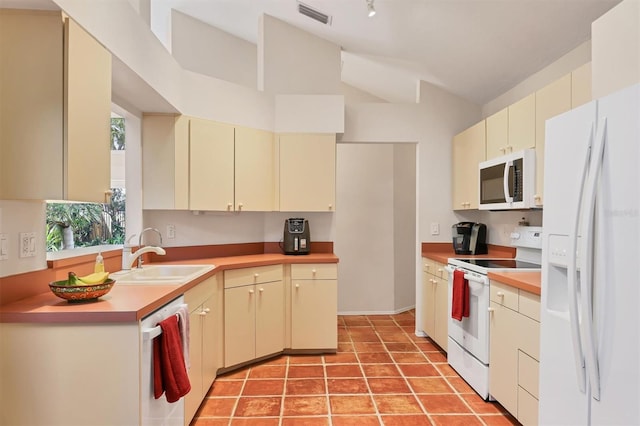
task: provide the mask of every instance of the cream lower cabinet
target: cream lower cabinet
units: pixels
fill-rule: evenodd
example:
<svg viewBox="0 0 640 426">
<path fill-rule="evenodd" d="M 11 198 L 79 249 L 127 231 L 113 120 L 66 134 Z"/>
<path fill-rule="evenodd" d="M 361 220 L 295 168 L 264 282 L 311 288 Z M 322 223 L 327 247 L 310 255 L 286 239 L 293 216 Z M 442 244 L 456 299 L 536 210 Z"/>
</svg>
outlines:
<svg viewBox="0 0 640 426">
<path fill-rule="evenodd" d="M 337 264 L 291 264 L 291 349 L 328 350 L 335 351 L 337 347 Z"/>
<path fill-rule="evenodd" d="M 185 396 L 185 426 L 189 424 L 216 377 L 216 372 L 220 366 L 218 355 L 218 348 L 221 343 L 218 332 L 219 315 L 218 298 L 218 276 L 213 276 L 185 293 L 184 297 L 190 311 L 189 320 L 189 354 L 190 366 L 188 372 L 192 390 Z"/>
<path fill-rule="evenodd" d="M 447 351 L 448 334 L 448 277 L 444 264 L 423 257 L 422 305 L 422 330 L 437 344 L 444 350 Z"/>
<path fill-rule="evenodd" d="M 491 309 L 490 322 L 490 394 L 525 426 L 537 424 L 538 400 L 539 341 L 540 297 L 528 292 L 492 280 L 490 284 Z"/>
<path fill-rule="evenodd" d="M 285 296 L 284 291 L 282 265 L 267 266 L 224 271 L 224 364 L 225 368 L 283 351 L 285 344 L 284 340 L 285 328 Z"/>
<path fill-rule="evenodd" d="M 326 212 L 335 210 L 336 166 L 336 139 L 335 134 L 322 134 L 286 133 L 278 135 L 279 165 L 279 210 L 300 212 L 315 211 Z"/>
<path fill-rule="evenodd" d="M 486 156 L 486 147 L 485 122 L 484 120 L 454 136 L 452 144 L 452 165 L 453 169 L 452 180 L 452 210 L 478 209 L 479 205 L 479 163 L 485 160 Z"/>
<path fill-rule="evenodd" d="M 111 54 L 76 23 L 59 12 L 0 9 L 0 18 L 0 131 L 0 199 L 44 200 L 49 199 L 107 203 L 110 190 Z M 29 168 L 28 178 L 15 178 L 24 175 L 24 164 Z"/>
</svg>

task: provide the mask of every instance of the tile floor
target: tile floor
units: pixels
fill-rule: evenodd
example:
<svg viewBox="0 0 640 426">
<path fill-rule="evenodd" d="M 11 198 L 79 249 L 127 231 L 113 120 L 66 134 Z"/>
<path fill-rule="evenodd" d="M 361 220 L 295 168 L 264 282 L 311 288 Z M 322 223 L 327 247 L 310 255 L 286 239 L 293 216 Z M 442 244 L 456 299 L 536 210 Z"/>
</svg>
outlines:
<svg viewBox="0 0 640 426">
<path fill-rule="evenodd" d="M 286 426 L 400 425 L 404 426 L 425 425 L 518 425 L 517 421 L 498 404 L 485 402 L 468 386 L 446 362 L 446 355 L 427 338 L 414 336 L 415 323 L 414 310 L 395 315 L 339 316 L 338 321 L 338 353 L 329 355 L 317 356 L 310 355 L 282 356 L 218 377 L 205 400 L 196 414 L 191 426 L 245 425 Z"/>
</svg>

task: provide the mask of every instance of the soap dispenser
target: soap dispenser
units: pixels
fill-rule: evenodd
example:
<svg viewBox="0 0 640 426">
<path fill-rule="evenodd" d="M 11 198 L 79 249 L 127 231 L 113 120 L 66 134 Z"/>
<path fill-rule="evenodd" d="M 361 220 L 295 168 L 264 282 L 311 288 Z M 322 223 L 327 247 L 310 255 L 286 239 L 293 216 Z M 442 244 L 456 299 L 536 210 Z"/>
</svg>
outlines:
<svg viewBox="0 0 640 426">
<path fill-rule="evenodd" d="M 101 254 L 101 252 L 99 252 L 96 258 L 96 260 L 94 268 L 94 272 L 96 273 L 100 273 L 105 272 L 104 264 L 104 260 Z"/>
</svg>

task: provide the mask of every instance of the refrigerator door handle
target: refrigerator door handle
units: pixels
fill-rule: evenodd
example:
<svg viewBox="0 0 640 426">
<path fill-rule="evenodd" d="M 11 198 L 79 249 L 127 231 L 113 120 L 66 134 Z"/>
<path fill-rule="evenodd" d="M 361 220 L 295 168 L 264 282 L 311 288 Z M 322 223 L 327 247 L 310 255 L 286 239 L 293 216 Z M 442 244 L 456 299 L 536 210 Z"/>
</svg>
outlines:
<svg viewBox="0 0 640 426">
<path fill-rule="evenodd" d="M 513 166 L 514 168 L 514 162 L 512 161 L 507 161 L 505 164 L 503 176 L 503 187 L 505 202 L 507 203 L 511 203 L 513 202 L 513 198 L 509 190 L 509 171 Z"/>
<path fill-rule="evenodd" d="M 599 128 L 596 140 L 596 145 L 592 151 L 592 157 L 588 184 L 586 192 L 585 209 L 582 226 L 582 246 L 580 263 L 581 267 L 581 302 L 583 314 L 582 329 L 582 339 L 586 346 L 585 351 L 586 365 L 589 372 L 591 395 L 595 400 L 600 400 L 600 389 L 599 370 L 595 339 L 595 333 L 593 319 L 593 276 L 591 268 L 593 264 L 594 238 L 594 219 L 596 206 L 595 202 L 599 176 L 603 165 L 603 155 L 606 138 L 606 117 Z"/>
<path fill-rule="evenodd" d="M 588 146 L 583 163 L 580 180 L 578 201 L 573 223 L 574 225 L 571 233 L 569 237 L 569 254 L 567 273 L 567 280 L 569 300 L 568 301 L 571 334 L 573 347 L 574 363 L 576 370 L 576 375 L 579 391 L 586 394 L 586 382 L 585 361 L 582 343 L 580 333 L 580 318 L 578 313 L 577 276 L 577 243 L 580 218 L 583 212 L 582 204 L 584 198 L 585 186 L 590 160 L 590 156 L 594 135 L 593 124 L 589 136 Z"/>
</svg>

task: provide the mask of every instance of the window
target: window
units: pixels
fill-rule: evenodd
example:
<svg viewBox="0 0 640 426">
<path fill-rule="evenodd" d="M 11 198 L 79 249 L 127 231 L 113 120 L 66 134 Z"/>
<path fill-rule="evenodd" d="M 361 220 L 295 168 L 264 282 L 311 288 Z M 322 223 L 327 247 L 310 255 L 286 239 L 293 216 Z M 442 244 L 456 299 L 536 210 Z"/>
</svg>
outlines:
<svg viewBox="0 0 640 426">
<path fill-rule="evenodd" d="M 125 232 L 125 204 L 126 194 L 124 182 L 125 124 L 124 118 L 112 114 L 111 125 L 111 184 L 112 196 L 109 204 L 79 203 L 47 203 L 46 212 L 46 240 L 47 252 L 71 249 L 75 248 L 108 244 L 124 244 Z"/>
</svg>

